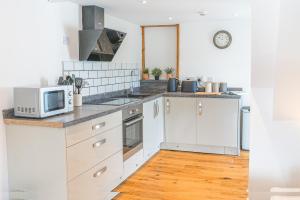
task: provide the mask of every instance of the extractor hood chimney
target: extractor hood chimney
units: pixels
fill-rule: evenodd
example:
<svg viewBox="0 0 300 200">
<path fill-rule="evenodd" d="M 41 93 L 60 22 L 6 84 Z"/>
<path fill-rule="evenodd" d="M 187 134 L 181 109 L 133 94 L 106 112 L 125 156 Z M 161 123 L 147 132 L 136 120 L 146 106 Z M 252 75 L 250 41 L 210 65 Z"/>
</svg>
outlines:
<svg viewBox="0 0 300 200">
<path fill-rule="evenodd" d="M 104 28 L 104 9 L 100 7 L 94 6 L 82 6 L 82 24 L 83 30 L 79 31 L 79 60 L 98 61 L 112 61 L 113 57 L 117 52 L 120 46 L 126 35 L 126 33 L 121 32 L 110 29 Z"/>
</svg>

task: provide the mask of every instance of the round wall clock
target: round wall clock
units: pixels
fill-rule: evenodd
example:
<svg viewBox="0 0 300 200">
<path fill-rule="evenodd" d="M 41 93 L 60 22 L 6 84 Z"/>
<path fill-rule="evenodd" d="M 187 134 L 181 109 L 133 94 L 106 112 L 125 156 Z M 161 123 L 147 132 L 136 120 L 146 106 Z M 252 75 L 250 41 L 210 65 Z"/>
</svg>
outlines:
<svg viewBox="0 0 300 200">
<path fill-rule="evenodd" d="M 213 41 L 215 46 L 220 49 L 224 49 L 229 47 L 231 45 L 232 41 L 232 36 L 228 31 L 222 30 L 220 31 L 218 31 L 214 36 Z"/>
</svg>

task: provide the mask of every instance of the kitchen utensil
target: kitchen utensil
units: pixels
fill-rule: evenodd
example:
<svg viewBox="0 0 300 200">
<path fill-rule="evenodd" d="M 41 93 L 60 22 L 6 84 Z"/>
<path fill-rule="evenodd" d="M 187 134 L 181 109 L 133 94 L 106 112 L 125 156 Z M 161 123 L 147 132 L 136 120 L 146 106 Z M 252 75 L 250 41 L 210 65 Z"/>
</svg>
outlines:
<svg viewBox="0 0 300 200">
<path fill-rule="evenodd" d="M 197 85 L 197 81 L 182 81 L 181 88 L 181 92 L 193 92 L 191 93 L 197 92 L 198 88 Z"/>
<path fill-rule="evenodd" d="M 81 94 L 81 90 L 83 85 L 83 79 L 81 78 L 75 78 L 75 86 L 77 89 L 77 94 Z"/>
<path fill-rule="evenodd" d="M 219 91 L 222 92 L 227 92 L 228 90 L 227 83 L 225 82 L 221 82 L 220 84 L 220 88 Z"/>
<path fill-rule="evenodd" d="M 168 86 L 167 91 L 170 92 L 176 92 L 178 88 L 179 82 L 179 80 L 175 78 L 170 78 L 168 81 Z"/>
<path fill-rule="evenodd" d="M 58 81 L 58 85 L 63 85 L 63 81 L 64 81 L 62 76 L 60 76 Z"/>
</svg>

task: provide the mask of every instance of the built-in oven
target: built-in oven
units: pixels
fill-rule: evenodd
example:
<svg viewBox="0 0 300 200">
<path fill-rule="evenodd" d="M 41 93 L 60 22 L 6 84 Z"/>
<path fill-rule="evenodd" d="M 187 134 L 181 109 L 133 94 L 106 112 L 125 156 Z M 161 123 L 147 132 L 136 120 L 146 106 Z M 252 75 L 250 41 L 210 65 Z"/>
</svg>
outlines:
<svg viewBox="0 0 300 200">
<path fill-rule="evenodd" d="M 143 149 L 143 106 L 144 105 L 140 104 L 139 105 L 131 106 L 123 111 L 123 151 L 124 161 L 126 160 L 142 149 Z"/>
</svg>

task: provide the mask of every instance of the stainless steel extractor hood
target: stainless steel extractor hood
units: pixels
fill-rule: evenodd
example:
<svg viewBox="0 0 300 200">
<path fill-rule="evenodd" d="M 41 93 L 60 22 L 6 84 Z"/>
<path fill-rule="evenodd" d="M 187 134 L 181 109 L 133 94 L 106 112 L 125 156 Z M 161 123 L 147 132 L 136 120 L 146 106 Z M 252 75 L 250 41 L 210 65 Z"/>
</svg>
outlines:
<svg viewBox="0 0 300 200">
<path fill-rule="evenodd" d="M 79 31 L 79 60 L 98 61 L 112 61 L 113 57 L 117 52 L 120 46 L 126 35 L 126 33 L 110 29 L 104 28 L 104 9 L 96 6 L 82 6 L 82 20 L 83 30 Z"/>
</svg>

